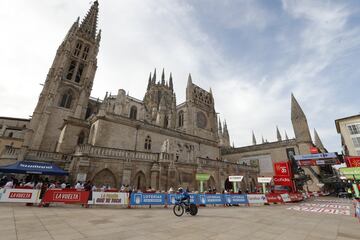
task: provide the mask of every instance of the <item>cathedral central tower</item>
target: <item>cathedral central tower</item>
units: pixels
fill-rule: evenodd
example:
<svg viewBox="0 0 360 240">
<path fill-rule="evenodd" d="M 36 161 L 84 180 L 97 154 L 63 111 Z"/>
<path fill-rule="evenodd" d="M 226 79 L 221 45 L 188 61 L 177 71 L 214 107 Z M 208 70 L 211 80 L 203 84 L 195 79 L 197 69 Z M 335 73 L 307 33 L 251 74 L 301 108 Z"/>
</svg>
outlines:
<svg viewBox="0 0 360 240">
<path fill-rule="evenodd" d="M 70 28 L 65 38 L 59 47 L 51 67 L 49 71 L 37 104 L 31 119 L 30 126 L 25 136 L 24 147 L 30 149 L 46 151 L 55 151 L 60 134 L 60 128 L 65 120 L 69 117 L 84 119 L 97 67 L 97 57 L 101 36 L 101 31 L 97 32 L 97 22 L 99 7 L 98 1 L 95 1 L 80 24 L 79 17 Z"/>
</svg>

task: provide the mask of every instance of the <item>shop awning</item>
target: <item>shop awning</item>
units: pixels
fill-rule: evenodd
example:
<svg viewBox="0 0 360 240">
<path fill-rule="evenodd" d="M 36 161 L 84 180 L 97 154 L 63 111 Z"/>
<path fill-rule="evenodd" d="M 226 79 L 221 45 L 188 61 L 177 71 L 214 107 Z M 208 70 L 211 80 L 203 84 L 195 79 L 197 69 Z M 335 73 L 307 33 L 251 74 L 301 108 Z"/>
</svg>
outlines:
<svg viewBox="0 0 360 240">
<path fill-rule="evenodd" d="M 13 164 L 5 166 L 0 166 L 0 172 L 7 173 L 13 173 L 30 174 L 49 175 L 53 175 L 64 176 L 68 175 L 68 172 L 67 172 L 55 165 L 50 163 L 39 162 L 21 161 L 20 161 Z"/>
<path fill-rule="evenodd" d="M 341 168 L 339 169 L 341 174 L 343 175 L 348 179 L 360 179 L 360 167 L 353 167 L 349 168 Z"/>
</svg>

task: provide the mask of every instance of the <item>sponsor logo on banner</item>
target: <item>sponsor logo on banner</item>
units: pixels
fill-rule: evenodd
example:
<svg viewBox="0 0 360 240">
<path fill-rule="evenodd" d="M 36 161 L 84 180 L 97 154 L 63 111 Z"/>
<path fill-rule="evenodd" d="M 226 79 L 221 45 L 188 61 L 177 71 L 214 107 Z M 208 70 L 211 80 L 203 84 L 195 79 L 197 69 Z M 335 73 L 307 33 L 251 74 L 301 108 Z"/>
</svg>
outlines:
<svg viewBox="0 0 360 240">
<path fill-rule="evenodd" d="M 270 183 L 272 179 L 272 177 L 259 177 L 257 178 L 258 182 L 259 183 Z"/>
<path fill-rule="evenodd" d="M 224 200 L 222 196 L 224 195 L 221 194 L 205 194 L 206 204 L 224 204 Z"/>
<path fill-rule="evenodd" d="M 356 157 L 346 156 L 345 159 L 348 167 L 360 167 L 360 157 Z"/>
<path fill-rule="evenodd" d="M 289 196 L 289 194 L 280 194 L 280 195 L 282 198 L 284 202 L 291 202 L 291 200 Z"/>
<path fill-rule="evenodd" d="M 283 202 L 283 200 L 280 194 L 271 193 L 267 193 L 269 194 L 266 194 L 266 196 L 268 203 L 279 203 Z"/>
<path fill-rule="evenodd" d="M 1 193 L 0 194 L 0 202 L 10 202 L 29 203 L 38 203 L 39 201 L 40 190 L 32 189 L 3 189 Z"/>
<path fill-rule="evenodd" d="M 32 195 L 32 193 L 28 192 L 10 192 L 9 194 L 9 198 L 12 199 L 31 199 Z"/>
<path fill-rule="evenodd" d="M 292 181 L 289 177 L 279 176 L 274 176 L 273 181 L 274 179 L 274 185 L 288 186 L 292 186 Z"/>
<path fill-rule="evenodd" d="M 303 199 L 303 197 L 301 193 L 289 193 L 289 196 L 292 202 L 302 201 Z"/>
<path fill-rule="evenodd" d="M 334 153 L 324 153 L 314 154 L 300 155 L 296 155 L 295 154 L 294 159 L 298 161 L 306 160 L 323 159 L 328 159 L 337 158 L 337 157 L 336 153 L 332 152 Z"/>
<path fill-rule="evenodd" d="M 134 205 L 164 205 L 165 203 L 165 194 L 155 193 L 133 193 L 135 194 L 131 194 L 131 204 Z"/>
<path fill-rule="evenodd" d="M 88 203 L 89 193 L 91 192 L 87 191 L 80 191 L 68 189 L 48 189 L 44 195 L 42 201 L 42 202 L 47 203 L 53 202 L 72 203 L 81 203 L 83 204 Z"/>
<path fill-rule="evenodd" d="M 117 205 L 128 204 L 128 193 L 116 192 L 93 192 L 92 199 L 92 204 L 107 205 Z"/>
<path fill-rule="evenodd" d="M 168 205 L 172 205 L 176 203 L 176 199 L 179 199 L 181 195 L 179 194 L 167 194 L 167 201 Z M 189 194 L 190 196 L 190 203 L 192 203 L 196 204 L 197 194 Z"/>
<path fill-rule="evenodd" d="M 267 200 L 265 195 L 263 194 L 248 194 L 247 197 L 249 203 L 267 203 Z"/>
<path fill-rule="evenodd" d="M 278 176 L 289 176 L 291 175 L 290 172 L 289 162 L 276 162 L 278 163 L 274 163 L 275 175 Z"/>
<path fill-rule="evenodd" d="M 228 194 L 224 195 L 225 197 L 225 203 L 230 204 L 246 204 L 248 203 L 247 196 L 246 194 Z"/>
</svg>

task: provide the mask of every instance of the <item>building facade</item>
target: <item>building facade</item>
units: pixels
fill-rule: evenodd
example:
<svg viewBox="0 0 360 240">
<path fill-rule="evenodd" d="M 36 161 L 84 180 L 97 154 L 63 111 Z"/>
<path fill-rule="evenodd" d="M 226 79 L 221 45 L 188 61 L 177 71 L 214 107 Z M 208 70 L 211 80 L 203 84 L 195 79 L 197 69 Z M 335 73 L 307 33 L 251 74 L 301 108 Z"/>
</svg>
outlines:
<svg viewBox="0 0 360 240">
<path fill-rule="evenodd" d="M 99 9 L 99 3 L 95 1 L 82 21 L 78 18 L 70 28 L 65 38 L 58 48 L 30 122 L 23 131 L 24 136 L 22 147 L 7 146 L 1 154 L 1 164 L 19 160 L 43 161 L 52 162 L 70 172 L 69 182 L 91 180 L 96 185 L 108 184 L 113 187 L 118 187 L 122 184 L 130 185 L 137 189 L 143 190 L 150 187 L 159 190 L 166 190 L 171 187 L 188 187 L 192 190 L 198 190 L 197 173 L 207 173 L 211 176 L 204 186 L 223 190 L 229 184 L 227 179 L 229 175 L 245 175 L 243 190 L 254 188 L 258 168 L 254 166 L 223 161 L 221 157 L 221 149 L 230 147 L 229 134 L 226 123 L 222 124 L 217 117 L 214 100 L 211 90 L 207 91 L 196 85 L 189 74 L 186 90 L 186 102 L 177 104 L 173 79 L 171 72 L 167 78 L 163 69 L 161 76 L 157 77 L 156 69 L 147 80 L 147 90 L 142 100 L 127 95 L 125 89 L 119 89 L 116 95 L 107 95 L 101 100 L 90 97 L 97 67 L 97 59 L 101 38 L 101 30 L 97 31 L 97 21 Z"/>
<path fill-rule="evenodd" d="M 354 115 L 352 116 L 351 116 L 335 120 L 335 123 L 337 131 L 341 136 L 341 142 L 344 154 L 348 156 L 360 156 L 360 115 Z"/>
</svg>

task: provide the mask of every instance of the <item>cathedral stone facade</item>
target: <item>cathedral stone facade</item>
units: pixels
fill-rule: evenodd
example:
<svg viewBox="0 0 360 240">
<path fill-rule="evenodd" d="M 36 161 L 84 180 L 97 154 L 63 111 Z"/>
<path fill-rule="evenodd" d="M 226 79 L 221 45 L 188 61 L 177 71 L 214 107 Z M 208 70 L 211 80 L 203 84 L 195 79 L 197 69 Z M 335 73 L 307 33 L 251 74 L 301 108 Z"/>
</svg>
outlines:
<svg viewBox="0 0 360 240">
<path fill-rule="evenodd" d="M 158 78 L 156 70 L 149 75 L 147 90 L 142 101 L 128 95 L 124 89 L 119 89 L 116 95 L 106 95 L 103 100 L 90 97 L 97 67 L 97 59 L 101 38 L 101 31 L 97 31 L 99 4 L 96 0 L 81 23 L 78 18 L 71 27 L 58 49 L 29 124 L 26 128 L 22 148 L 7 147 L 1 156 L 2 164 L 18 160 L 47 161 L 57 164 L 70 172 L 70 181 L 83 180 L 91 180 L 97 185 L 108 184 L 116 188 L 122 184 L 134 186 L 134 188 L 143 190 L 149 187 L 159 190 L 166 190 L 171 187 L 185 186 L 193 190 L 198 190 L 197 173 L 208 173 L 211 177 L 204 185 L 219 190 L 224 189 L 229 175 L 246 175 L 243 188 L 254 188 L 258 168 L 254 166 L 222 161 L 220 149 L 229 147 L 229 135 L 226 123 L 222 124 L 218 119 L 214 106 L 214 100 L 211 90 L 207 91 L 196 85 L 189 73 L 186 91 L 186 102 L 177 104 L 172 73 L 166 78 L 164 69 Z"/>
</svg>

